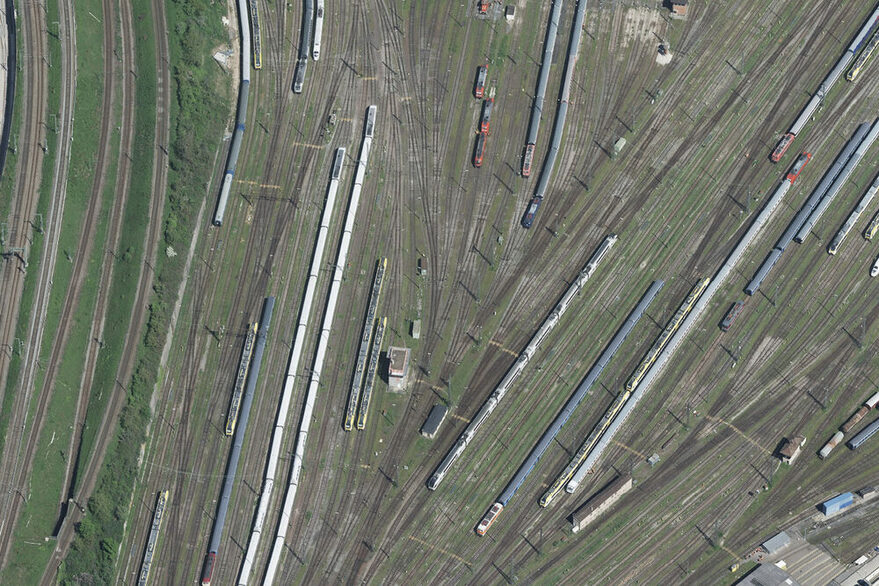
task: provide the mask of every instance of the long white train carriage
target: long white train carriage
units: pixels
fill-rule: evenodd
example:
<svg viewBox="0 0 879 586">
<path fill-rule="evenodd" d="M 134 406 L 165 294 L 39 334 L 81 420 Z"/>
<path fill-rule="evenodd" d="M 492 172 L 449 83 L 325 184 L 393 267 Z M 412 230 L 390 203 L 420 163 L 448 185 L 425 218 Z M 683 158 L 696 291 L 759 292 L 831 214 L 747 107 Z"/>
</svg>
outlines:
<svg viewBox="0 0 879 586">
<path fill-rule="evenodd" d="M 317 0 L 317 4 L 313 42 L 313 46 L 312 57 L 314 61 L 318 61 L 320 56 L 324 10 L 324 0 Z"/>
</svg>

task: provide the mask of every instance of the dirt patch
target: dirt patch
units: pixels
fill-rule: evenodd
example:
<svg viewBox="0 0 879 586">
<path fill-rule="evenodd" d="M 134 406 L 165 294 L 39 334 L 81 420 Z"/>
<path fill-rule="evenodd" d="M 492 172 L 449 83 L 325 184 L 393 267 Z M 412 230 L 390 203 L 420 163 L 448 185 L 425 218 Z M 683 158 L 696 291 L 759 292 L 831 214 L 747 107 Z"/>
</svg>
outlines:
<svg viewBox="0 0 879 586">
<path fill-rule="evenodd" d="M 673 56 L 670 52 L 666 51 L 664 55 L 660 53 L 657 53 L 656 58 L 656 62 L 661 65 L 666 65 L 671 62 Z"/>
<path fill-rule="evenodd" d="M 665 22 L 660 16 L 658 11 L 643 7 L 635 7 L 628 10 L 625 15 L 623 41 L 623 46 L 627 47 L 631 41 L 640 42 L 647 42 L 658 41 L 662 38 L 665 27 Z"/>
</svg>

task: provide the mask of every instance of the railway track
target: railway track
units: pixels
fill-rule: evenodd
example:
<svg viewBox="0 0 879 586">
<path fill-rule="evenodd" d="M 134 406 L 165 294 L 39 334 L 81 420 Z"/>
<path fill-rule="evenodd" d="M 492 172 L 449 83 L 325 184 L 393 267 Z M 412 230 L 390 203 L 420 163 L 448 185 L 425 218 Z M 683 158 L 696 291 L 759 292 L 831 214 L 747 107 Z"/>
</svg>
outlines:
<svg viewBox="0 0 879 586">
<path fill-rule="evenodd" d="M 180 579 L 198 571 L 189 561 L 199 557 L 199 544 L 206 535 L 198 527 L 203 523 L 194 516 L 212 508 L 208 501 L 216 486 L 211 479 L 194 487 L 185 471 L 197 469 L 201 478 L 212 479 L 211 471 L 222 458 L 208 442 L 196 442 L 195 437 L 212 437 L 217 427 L 209 420 L 199 430 L 190 430 L 181 436 L 181 424 L 187 429 L 191 428 L 192 402 L 191 389 L 187 401 L 189 411 L 166 418 L 178 422 L 175 441 L 167 442 L 167 451 L 174 450 L 178 458 L 175 467 L 177 481 L 188 489 L 185 498 L 181 498 L 178 522 L 168 523 L 168 547 L 174 548 L 173 553 L 159 553 L 159 558 L 166 556 L 168 574 Z M 306 177 L 296 171 L 310 164 L 316 155 L 312 149 L 304 149 L 303 161 L 296 165 L 285 164 L 296 150 L 300 137 L 282 130 L 291 123 L 293 111 L 285 96 L 288 85 L 285 80 L 292 69 L 286 64 L 284 45 L 275 35 L 275 26 L 266 26 L 264 38 L 271 75 L 277 79 L 275 86 L 277 97 L 272 103 L 276 111 L 269 132 L 269 151 L 275 155 L 267 160 L 260 181 L 267 185 L 296 183 L 291 200 L 297 205 Z M 267 188 L 260 188 L 261 193 L 252 212 L 252 225 L 274 224 L 271 230 L 253 231 L 247 241 L 244 263 L 248 277 L 238 280 L 239 286 L 230 315 L 238 315 L 255 295 L 261 297 L 269 283 L 275 258 L 284 254 L 290 245 L 288 235 L 292 230 L 288 212 L 281 210 L 288 200 L 276 200 L 266 193 Z M 237 574 L 240 560 L 224 540 L 214 577 L 221 581 Z M 205 345 L 193 346 L 196 340 L 205 336 L 200 332 L 199 319 L 194 319 L 195 326 L 185 352 L 186 359 L 193 367 L 207 349 Z M 211 249 L 206 259 L 206 267 L 222 264 L 219 242 L 228 230 L 224 229 L 209 236 L 205 247 Z M 213 280 L 204 267 L 199 267 L 201 287 L 205 287 L 202 309 L 195 311 L 208 315 L 216 302 L 209 282 Z M 245 134 L 244 152 L 259 151 L 263 132 Z M 278 37 L 285 38 L 286 23 L 283 11 L 276 20 L 269 10 L 267 22 L 277 22 Z M 221 388 L 226 375 L 236 366 L 227 360 L 225 354 L 218 371 L 224 374 L 217 382 Z M 268 415 L 261 400 L 256 402 L 254 413 L 259 417 Z M 245 504 L 240 515 L 250 523 L 253 509 Z M 202 377 L 192 377 L 184 383 L 186 388 L 193 389 Z M 189 543 L 194 556 L 189 556 L 178 546 L 182 543 Z M 230 519 L 230 527 L 242 525 L 234 514 Z M 296 214 L 298 222 L 308 221 L 306 214 Z M 240 498 L 251 500 L 256 496 L 249 492 Z M 201 446 L 190 454 L 193 443 Z M 270 74 L 265 68 L 260 75 Z M 198 371 L 189 367 L 188 372 Z"/>
<path fill-rule="evenodd" d="M 133 42 L 134 32 L 130 1 L 126 0 L 119 1 L 120 30 L 116 31 L 113 3 L 105 0 L 104 11 L 111 17 L 104 17 L 105 55 L 117 54 L 106 47 L 112 47 L 117 33 L 120 43 L 119 52 L 121 65 L 108 58 L 104 78 L 115 81 L 116 73 L 121 73 L 122 85 L 122 107 L 120 148 L 114 192 L 121 195 L 113 201 L 107 240 L 108 254 L 104 260 L 90 339 L 101 339 L 115 263 L 114 251 L 120 238 L 125 208 L 130 189 L 131 159 L 127 154 L 132 151 L 133 141 L 136 71 Z M 71 443 L 73 461 L 82 466 L 82 470 L 69 470 L 64 486 L 67 496 L 79 505 L 70 509 L 59 532 L 57 544 L 43 577 L 43 583 L 52 583 L 57 566 L 66 555 L 73 538 L 75 524 L 82 518 L 83 508 L 93 492 L 122 404 L 123 393 L 115 392 L 108 404 L 96 435 L 95 450 L 91 459 L 83 460 L 89 454 L 80 454 L 83 428 L 99 349 L 90 344 L 80 388 Z M 154 26 L 156 42 L 157 82 L 157 144 L 166 145 L 169 128 L 167 113 L 170 103 L 168 70 L 162 65 L 168 61 L 167 38 L 164 34 L 164 16 L 154 13 Z M 134 351 L 140 340 L 137 323 L 132 321 L 116 380 L 127 380 L 133 367 Z M 161 212 L 155 209 L 155 199 L 164 199 L 165 182 L 160 163 L 157 159 L 154 163 L 154 205 L 151 218 L 161 217 Z M 157 221 L 150 221 L 147 231 L 153 230 L 152 243 L 147 237 L 146 259 L 155 247 Z M 103 120 L 110 120 L 109 113 L 105 113 Z M 135 318 L 144 319 L 135 311 Z M 164 137 L 159 133 L 164 126 Z M 138 295 L 145 294 L 142 287 Z M 135 309 L 139 303 L 136 297 Z"/>
<path fill-rule="evenodd" d="M 22 53 L 20 62 L 29 64 L 21 69 L 19 84 L 22 88 L 22 103 L 30 105 L 23 109 L 23 118 L 21 128 L 22 150 L 15 173 L 16 181 L 15 192 L 20 195 L 11 199 L 9 220 L 10 230 L 8 246 L 23 247 L 32 240 L 31 224 L 34 220 L 41 182 L 45 140 L 45 123 L 47 116 L 47 40 L 43 33 L 45 29 L 45 13 L 36 13 L 37 3 L 30 3 L 24 7 L 20 21 Z M 0 264 L 0 277 L 5 285 L 1 299 L 3 306 L 0 324 L 0 402 L 5 396 L 8 370 L 14 350 L 15 333 L 24 281 L 24 269 L 11 259 Z M 23 353 L 23 348 L 19 347 L 19 353 Z"/>
<path fill-rule="evenodd" d="M 33 452 L 42 422 L 39 416 L 35 416 L 26 442 L 25 421 L 32 394 L 43 334 L 45 317 L 57 253 L 57 243 L 63 214 L 64 198 L 71 144 L 76 71 L 75 57 L 76 51 L 75 24 L 71 6 L 61 3 L 59 7 L 59 34 L 62 44 L 61 82 L 62 90 L 57 143 L 59 150 L 55 163 L 51 191 L 52 197 L 45 230 L 46 234 L 34 300 L 34 308 L 29 322 L 26 348 L 22 360 L 23 372 L 18 393 L 14 402 L 0 468 L 5 472 L 0 480 L 11 489 L 0 497 L 2 513 L 0 520 L 0 566 L 5 566 L 11 547 L 14 529 L 27 487 L 28 467 L 33 458 Z M 22 36 L 27 44 L 39 43 L 45 49 L 46 37 L 42 35 L 35 42 L 30 24 L 36 24 L 36 30 L 45 31 L 44 13 L 40 5 L 33 3 L 27 5 L 23 26 L 29 33 Z M 40 169 L 35 165 L 30 167 L 31 176 L 26 179 L 24 192 L 36 194 Z M 40 398 L 44 404 L 37 407 L 38 413 L 45 412 L 45 397 Z M 36 125 L 46 121 L 32 118 Z M 44 82 L 41 94 L 46 91 Z"/>
<path fill-rule="evenodd" d="M 323 176 L 316 169 L 321 158 L 319 149 L 303 150 L 292 142 L 311 141 L 318 133 L 304 124 L 306 118 L 300 115 L 298 103 L 287 103 L 291 66 L 282 57 L 289 49 L 282 39 L 289 38 L 284 24 L 266 26 L 264 30 L 279 31 L 266 62 L 277 59 L 277 91 L 255 92 L 272 100 L 273 119 L 267 136 L 251 132 L 245 140 L 245 151 L 250 156 L 269 145 L 276 162 L 267 160 L 260 176 L 265 184 L 282 184 L 296 207 L 293 213 L 287 204 L 272 200 L 274 192 L 258 187 L 259 198 L 249 211 L 255 229 L 233 231 L 234 223 L 210 236 L 203 247 L 205 264 L 198 267 L 190 297 L 195 298 L 196 313 L 190 327 L 190 338 L 183 352 L 185 377 L 170 373 L 161 401 L 168 424 L 156 423 L 173 438 L 158 448 L 149 450 L 151 461 L 145 479 L 170 477 L 188 492 L 185 500 L 175 503 L 176 530 L 165 534 L 163 550 L 157 557 L 168 569 L 173 558 L 174 569 L 166 574 L 174 582 L 188 580 L 196 571 L 190 560 L 200 558 L 200 545 L 206 538 L 205 525 L 212 512 L 211 500 L 217 492 L 220 462 L 225 461 L 211 444 L 221 432 L 216 405 L 225 404 L 226 391 L 206 399 L 203 387 L 231 388 L 231 379 L 237 360 L 235 343 L 224 350 L 216 373 L 199 371 L 213 349 L 211 340 L 203 330 L 205 323 L 232 323 L 230 330 L 242 324 L 241 309 L 247 310 L 255 295 L 264 293 L 256 287 L 284 287 L 285 294 L 279 297 L 279 303 L 297 298 L 297 288 L 291 284 L 299 277 L 294 269 L 284 269 L 280 277 L 270 275 L 280 264 L 273 261 L 275 254 L 282 256 L 294 246 L 307 246 L 312 231 L 307 228 L 313 222 L 308 211 L 312 183 L 323 183 Z M 306 482 L 302 483 L 299 504 L 294 512 L 294 529 L 290 530 L 289 548 L 282 579 L 288 582 L 298 579 L 304 572 L 310 580 L 325 581 L 352 579 L 371 581 L 380 580 L 393 560 L 419 551 L 431 551 L 431 556 L 440 557 L 436 550 L 423 545 L 426 536 L 422 531 L 426 513 L 440 520 L 431 531 L 431 537 L 440 549 L 449 532 L 460 530 L 459 518 L 478 520 L 479 512 L 472 496 L 462 495 L 460 499 L 431 502 L 422 482 L 431 469 L 423 463 L 396 487 L 393 483 L 402 464 L 416 423 L 418 410 L 431 395 L 426 384 L 418 384 L 411 397 L 401 400 L 406 420 L 397 422 L 392 432 L 384 432 L 375 424 L 353 444 L 338 441 L 341 434 L 339 418 L 345 400 L 344 383 L 351 372 L 342 365 L 352 359 L 341 349 L 338 372 L 327 380 L 328 391 L 321 400 L 326 402 L 320 413 L 319 449 L 307 456 Z M 409 61 L 394 61 L 407 45 L 386 42 L 384 52 L 373 43 L 361 41 L 362 31 L 368 25 L 380 30 L 382 39 L 398 26 L 399 20 L 388 5 L 381 4 L 367 14 L 361 6 L 353 7 L 358 23 L 350 25 L 352 32 L 346 40 L 359 39 L 357 60 L 352 62 L 363 75 L 382 70 L 381 62 L 400 71 L 401 79 L 411 69 L 420 73 L 408 78 L 417 103 L 395 97 L 379 101 L 383 127 L 387 119 L 389 131 L 379 131 L 389 144 L 404 145 L 381 154 L 377 147 L 371 166 L 388 174 L 381 191 L 394 194 L 360 216 L 359 228 L 365 233 L 374 227 L 374 238 L 393 248 L 404 245 L 398 227 L 404 224 L 406 199 L 395 197 L 401 191 L 410 190 L 409 203 L 422 206 L 428 233 L 431 280 L 440 275 L 468 285 L 484 266 L 477 256 L 467 250 L 467 244 L 478 243 L 486 237 L 486 225 L 473 217 L 488 219 L 494 183 L 486 176 L 471 178 L 469 172 L 460 174 L 460 192 L 436 161 L 454 158 L 454 139 L 442 134 L 442 125 L 457 121 L 461 114 L 453 108 L 444 116 L 442 107 L 425 106 L 437 96 L 424 88 L 434 79 L 451 87 L 465 87 L 460 75 L 430 78 L 430 74 L 438 65 L 420 69 L 418 54 L 420 40 L 430 35 L 417 35 L 435 25 L 426 18 L 429 10 L 412 8 L 404 42 L 418 50 L 410 51 Z M 508 229 L 505 246 L 510 251 L 498 270 L 511 276 L 496 276 L 480 306 L 474 309 L 460 285 L 451 293 L 434 283 L 426 299 L 427 329 L 431 336 L 453 332 L 448 354 L 440 363 L 441 377 L 455 373 L 458 361 L 467 356 L 472 343 L 463 333 L 476 325 L 486 323 L 492 314 L 492 305 L 513 292 L 529 300 L 508 312 L 497 331 L 505 346 L 515 347 L 514 338 L 527 336 L 528 328 L 521 322 L 539 318 L 532 315 L 547 287 L 547 275 L 557 275 L 561 268 L 550 263 L 576 265 L 579 260 L 560 259 L 558 241 L 544 229 L 528 238 Z M 433 576 L 437 581 L 454 574 L 476 582 L 488 575 L 498 581 L 502 577 L 486 562 L 497 551 L 509 546 L 509 556 L 503 559 L 513 564 L 533 561 L 534 552 L 518 533 L 511 529 L 498 540 L 490 537 L 483 541 L 464 542 L 457 559 L 441 557 Z M 246 469 L 237 500 L 241 513 L 230 517 L 230 527 L 238 527 L 223 543 L 225 560 L 214 576 L 219 580 L 230 580 L 237 574 L 240 557 L 237 547 L 252 519 L 252 507 L 264 458 L 263 448 L 269 434 L 259 430 L 252 436 L 251 463 Z M 567 230 L 594 244 L 596 215 L 603 224 L 631 226 L 639 212 L 658 189 L 659 182 L 643 186 L 637 180 L 629 180 L 634 193 L 619 205 L 570 220 Z M 341 110 L 354 118 L 373 95 L 384 91 L 385 73 L 378 75 L 376 85 L 362 84 L 347 67 L 335 65 L 329 79 L 340 81 L 337 85 L 310 83 L 310 88 L 330 87 L 329 98 L 310 96 L 306 87 L 305 100 L 337 99 L 344 90 Z M 663 262 L 657 270 L 680 271 L 685 278 L 699 266 L 716 266 L 715 258 L 722 253 L 710 251 L 710 231 L 698 225 L 699 212 L 708 213 L 720 204 L 710 202 L 687 222 L 686 230 L 699 232 L 696 257 Z M 239 245 L 239 239 L 246 240 L 245 260 L 237 281 L 249 283 L 235 291 L 235 301 L 227 308 L 218 277 L 209 272 L 210 265 L 219 269 L 228 260 L 227 249 Z M 680 465 L 676 462 L 666 475 L 655 479 L 659 488 L 669 486 L 680 492 L 690 490 L 684 479 L 676 485 L 669 479 L 686 465 L 709 460 L 719 452 L 705 451 L 691 455 L 685 450 Z M 501 376 L 510 357 L 491 351 L 491 357 L 481 354 L 481 363 L 486 365 L 470 386 L 489 385 Z M 626 108 L 625 94 L 639 83 L 624 71 L 600 103 L 610 110 Z M 656 566 L 664 574 L 679 580 L 681 574 L 672 562 L 658 564 L 656 551 L 640 548 L 625 556 L 630 564 L 638 554 L 645 557 L 637 567 L 641 572 Z M 329 50 L 316 69 L 322 76 L 339 55 L 345 59 L 355 51 L 349 48 L 339 52 L 334 40 L 343 38 L 341 27 L 330 36 Z M 522 526 L 529 523 L 544 530 L 543 535 L 551 535 L 565 525 L 558 519 L 543 519 L 520 509 Z M 584 206 L 566 185 L 556 200 L 559 210 L 593 210 L 606 202 Z M 673 149 L 660 178 L 699 152 L 692 146 Z M 424 577 L 423 570 L 412 565 L 389 571 L 390 581 L 411 582 Z M 669 530 L 674 520 L 679 530 L 682 523 L 698 523 L 715 509 L 706 504 L 689 517 L 672 517 L 659 530 Z M 261 421 L 270 421 L 277 406 L 273 391 L 256 406 L 255 413 Z M 557 368 L 549 367 L 545 373 L 534 377 L 533 388 L 548 388 L 554 380 Z M 721 438 L 719 451 L 733 451 L 743 440 L 728 430 Z M 707 109 L 692 132 L 726 122 Z M 544 403 L 539 393 L 532 392 L 514 407 L 531 411 Z M 556 175 L 559 185 L 569 166 L 579 169 L 582 164 L 573 149 Z M 717 514 L 726 519 L 734 518 L 742 498 L 716 508 Z M 514 427 L 522 424 L 526 418 L 511 407 L 500 426 Z M 494 464 L 485 476 L 492 482 L 502 481 L 504 462 Z M 699 47 L 699 35 L 688 36 L 687 28 L 682 45 L 695 54 Z M 432 146 L 436 155 L 433 167 L 426 161 L 432 155 L 417 153 L 426 159 L 409 159 L 425 145 Z M 373 251 L 365 234 L 356 234 L 365 258 L 373 259 Z M 678 218 L 683 212 L 680 202 L 669 202 L 661 213 Z M 719 478 L 712 486 L 735 492 L 745 480 L 727 483 Z M 613 298 L 623 287 L 616 278 L 599 301 Z M 564 564 L 581 550 L 572 542 L 564 555 L 553 558 Z M 368 456 L 368 446 L 374 445 L 378 436 L 386 440 L 379 456 Z M 743 164 L 738 176 L 751 179 L 760 177 L 766 169 L 745 170 Z M 342 304 L 354 315 L 362 304 L 359 296 L 351 295 L 353 300 Z M 541 266 L 525 269 L 521 263 L 527 254 L 539 258 Z M 691 528 L 681 543 L 698 544 L 701 537 Z M 604 575 L 610 580 L 620 577 L 622 563 L 608 569 Z M 656 115 L 651 119 L 658 124 L 667 124 L 672 108 Z M 410 142 L 406 143 L 407 133 L 391 120 L 398 116 L 411 129 Z M 661 148 L 661 133 L 644 142 L 644 147 Z M 471 391 L 460 403 L 459 412 L 466 414 L 468 402 L 477 400 Z M 577 334 L 577 328 L 572 327 L 562 336 L 564 348 Z M 435 338 L 430 346 L 422 346 L 422 356 L 427 357 L 440 346 Z M 402 178 L 393 171 L 400 165 L 411 170 L 412 178 Z M 462 479 L 458 486 L 466 488 L 473 467 L 459 473 Z M 354 327 L 342 321 L 339 334 L 349 337 Z M 712 344 L 705 355 L 724 358 L 719 348 Z M 389 308 L 401 304 L 400 295 L 385 298 Z M 360 510 L 365 512 L 361 521 L 347 523 L 349 517 Z M 352 286 L 348 280 L 345 291 L 363 292 L 363 285 Z M 639 253 L 656 244 L 646 237 L 646 243 L 637 247 Z M 367 462 L 370 470 L 365 472 L 355 468 L 359 462 Z M 356 464 L 340 471 L 338 464 L 347 460 Z M 505 434 L 496 434 L 494 438 L 487 438 L 481 449 Z M 566 241 L 566 253 L 579 246 Z M 540 548 L 548 544 L 549 536 L 536 543 Z M 337 511 L 346 521 L 341 523 L 331 514 Z M 344 131 L 340 125 L 333 140 L 338 140 Z M 317 470 L 319 460 L 324 460 L 326 471 Z M 647 172 L 648 166 L 639 162 L 635 168 Z M 281 9 L 275 22 L 283 21 L 285 12 Z M 498 211 L 494 218 L 497 223 L 505 215 Z M 622 459 L 626 465 L 634 460 L 630 455 Z M 440 449 L 427 460 L 442 456 Z M 331 106 L 315 110 L 327 114 Z M 692 386 L 694 373 L 684 385 Z M 465 78 L 467 67 L 458 65 Z M 415 198 L 421 193 L 424 199 L 417 204 Z M 587 133 L 573 137 L 581 142 Z M 405 258 L 400 254 L 400 266 L 405 266 Z M 181 419 L 181 409 L 186 409 L 186 419 Z M 278 356 L 284 353 L 283 347 L 273 353 Z M 447 423 L 445 433 L 454 436 Z M 248 479 L 256 479 L 256 490 Z M 550 363 L 557 364 L 559 359 L 556 355 Z M 629 258 L 636 256 L 636 251 L 629 251 Z M 619 462 L 618 451 L 611 453 Z M 471 27 L 469 15 L 465 26 Z M 270 364 L 284 361 L 271 359 Z M 225 240 L 223 251 L 218 246 Z M 359 259 L 351 259 L 354 267 Z M 378 419 L 374 410 L 372 421 Z M 249 278 L 256 284 L 251 288 Z M 733 464 L 728 458 L 721 461 Z M 252 232 L 258 227 L 261 233 Z"/>
</svg>

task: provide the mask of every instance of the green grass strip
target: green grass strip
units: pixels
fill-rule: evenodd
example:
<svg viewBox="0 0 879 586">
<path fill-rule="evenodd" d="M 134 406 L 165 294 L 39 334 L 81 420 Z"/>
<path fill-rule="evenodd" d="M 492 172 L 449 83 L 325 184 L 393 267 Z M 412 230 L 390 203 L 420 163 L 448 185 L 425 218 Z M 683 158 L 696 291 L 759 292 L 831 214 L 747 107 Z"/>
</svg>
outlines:
<svg viewBox="0 0 879 586">
<path fill-rule="evenodd" d="M 220 143 L 229 102 L 217 96 L 218 70 L 207 66 L 210 49 L 226 38 L 220 21 L 226 7 L 204 0 L 177 0 L 166 4 L 169 27 L 174 98 L 171 106 L 171 136 L 169 181 L 164 221 L 164 240 L 159 250 L 170 244 L 179 250 L 187 248 L 193 233 L 197 207 L 205 196 L 204 178 L 210 174 L 216 148 Z M 179 255 L 170 259 L 160 254 L 155 266 L 156 278 L 146 327 L 138 353 L 135 370 L 127 390 L 127 402 L 121 413 L 118 430 L 108 450 L 95 492 L 89 502 L 87 515 L 79 525 L 71 550 L 59 572 L 60 584 L 73 584 L 88 576 L 96 582 L 114 583 L 116 553 L 123 538 L 141 447 L 145 440 L 151 414 L 149 403 L 159 367 L 162 347 L 169 328 L 170 310 L 183 273 L 185 258 Z M 147 102 L 141 100 L 141 85 L 148 70 L 155 71 L 154 51 L 145 48 L 138 36 L 138 128 L 142 128 L 141 112 Z M 152 23 L 151 6 L 149 0 L 134 0 L 134 15 L 137 22 Z M 151 103 L 155 103 L 155 78 L 142 91 L 149 91 Z M 132 198 L 136 199 L 135 184 L 140 185 L 141 174 L 136 171 L 132 178 Z M 145 132 L 152 140 L 154 118 Z M 132 207 L 126 210 L 126 217 L 137 217 Z M 151 142 L 147 156 L 152 160 Z M 149 194 L 140 193 L 147 203 Z M 152 168 L 142 177 L 151 177 Z"/>
</svg>

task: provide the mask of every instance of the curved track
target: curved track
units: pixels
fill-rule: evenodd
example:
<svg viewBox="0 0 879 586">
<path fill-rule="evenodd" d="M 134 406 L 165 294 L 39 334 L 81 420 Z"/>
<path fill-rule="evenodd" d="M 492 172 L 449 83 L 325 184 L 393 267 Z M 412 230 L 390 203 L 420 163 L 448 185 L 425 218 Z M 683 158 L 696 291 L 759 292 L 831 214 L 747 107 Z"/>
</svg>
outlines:
<svg viewBox="0 0 879 586">
<path fill-rule="evenodd" d="M 59 29 L 62 46 L 61 80 L 62 92 L 58 124 L 57 143 L 59 151 L 55 160 L 50 207 L 46 219 L 44 248 L 38 269 L 39 273 L 22 363 L 23 369 L 18 393 L 14 402 L 0 467 L 2 474 L 0 483 L 13 487 L 0 498 L 2 514 L 0 521 L 0 565 L 5 565 L 11 546 L 15 523 L 27 489 L 29 469 L 42 421 L 39 416 L 35 416 L 26 441 L 24 423 L 32 395 L 40 351 L 47 307 L 57 253 L 57 243 L 63 212 L 72 134 L 72 115 L 76 84 L 76 52 L 75 21 L 71 6 L 60 2 Z M 45 31 L 44 13 L 38 4 L 30 3 L 24 19 L 28 27 L 33 23 L 40 32 Z M 39 167 L 29 166 L 30 177 L 26 177 L 26 185 L 35 191 L 39 176 Z M 30 30 L 24 41 L 32 47 L 34 42 L 45 46 L 45 37 L 34 39 Z M 28 137 L 44 135 L 39 127 L 41 121 L 26 117 L 26 124 L 33 121 L 36 131 Z M 42 393 L 38 413 L 45 411 L 46 393 Z"/>
<path fill-rule="evenodd" d="M 741 186 L 763 199 L 769 164 L 752 158 L 820 71 L 820 55 L 835 53 L 833 38 L 802 23 L 824 19 L 829 31 L 844 18 L 816 0 L 791 10 L 796 29 L 780 43 L 762 28 L 779 19 L 768 12 L 747 18 L 748 6 L 704 5 L 679 26 L 675 60 L 667 66 L 654 65 L 656 40 L 631 28 L 640 7 L 602 2 L 586 19 L 596 52 L 575 79 L 569 127 L 541 229 L 527 234 L 514 228 L 528 187 L 514 179 L 520 151 L 503 138 L 521 126 L 529 100 L 518 88 L 528 86 L 537 68 L 513 50 L 522 71 L 499 76 L 489 152 L 481 170 L 472 170 L 467 157 L 479 106 L 466 92 L 474 66 L 493 53 L 494 38 L 527 38 L 522 21 L 510 24 L 475 18 L 473 6 L 410 6 L 405 13 L 390 0 L 374 5 L 330 4 L 326 22 L 329 39 L 301 97 L 289 93 L 299 12 L 263 3 L 265 69 L 253 77 L 250 132 L 244 142 L 226 223 L 200 243 L 174 354 L 161 389 L 155 431 L 145 457 L 144 490 L 172 486 L 172 510 L 154 567 L 156 579 L 179 584 L 195 578 L 217 496 L 226 446 L 219 441 L 244 329 L 264 293 L 277 294 L 279 304 L 250 432 L 214 578 L 223 584 L 236 578 L 251 524 L 301 288 L 333 146 L 355 146 L 362 111 L 376 102 L 383 117 L 372 149 L 352 255 L 328 358 L 336 365 L 326 374 L 280 578 L 281 582 L 500 582 L 508 578 L 558 581 L 565 564 L 576 577 L 611 550 L 598 531 L 573 541 L 563 532 L 569 499 L 545 512 L 535 502 L 568 455 L 552 446 L 515 503 L 485 540 L 472 535 L 472 528 L 537 434 L 515 431 L 540 425 L 538 413 L 549 418 L 588 363 L 638 286 L 655 277 L 668 278 L 672 299 L 724 260 L 732 238 L 754 217 Z M 651 574 L 671 583 L 683 578 L 675 555 L 651 545 L 669 541 L 695 552 L 684 556 L 693 565 L 706 548 L 706 519 L 717 516 L 720 528 L 731 528 L 751 499 L 745 493 L 773 471 L 762 448 L 772 448 L 775 431 L 759 432 L 765 414 L 752 412 L 765 392 L 778 399 L 792 370 L 769 370 L 800 350 L 843 373 L 826 381 L 832 386 L 865 374 L 841 333 L 832 331 L 836 344 L 808 342 L 805 327 L 787 308 L 780 326 L 750 316 L 773 311 L 762 298 L 747 309 L 737 330 L 722 338 L 702 322 L 686 350 L 698 367 L 678 364 L 663 377 L 677 381 L 643 406 L 649 425 L 626 429 L 605 460 L 625 470 L 662 444 L 663 463 L 654 470 L 638 469 L 650 491 L 633 491 L 626 516 L 613 517 L 632 545 L 593 575 L 611 583 Z M 539 365 L 474 450 L 486 464 L 466 463 L 434 494 L 423 483 L 464 424 L 497 382 L 565 285 L 559 274 L 573 274 L 608 230 L 621 233 L 618 268 L 590 285 L 589 297 L 537 361 Z M 366 433 L 343 434 L 341 421 L 369 284 L 368 269 L 382 253 L 390 257 L 388 291 L 380 311 L 391 316 L 390 343 L 411 344 L 405 333 L 417 299 L 423 299 L 423 338 L 415 348 L 417 380 L 410 395 L 379 394 Z M 573 449 L 662 326 L 648 325 L 633 333 L 631 356 L 621 359 L 557 443 Z M 477 373 L 454 385 L 452 415 L 433 444 L 412 440 L 430 404 L 446 398 L 446 382 L 461 371 Z M 690 431 L 673 418 L 709 387 L 719 389 Z M 741 340 L 754 368 L 733 387 L 728 350 Z M 853 266 L 847 261 L 811 274 L 835 292 L 844 286 Z M 792 428 L 817 412 L 801 394 L 790 393 L 775 408 L 797 411 Z M 130 544 L 145 540 L 151 502 L 137 499 Z M 831 138 L 849 113 L 835 97 L 819 124 Z M 716 492 L 732 498 L 677 508 L 654 495 L 709 496 Z M 754 351 L 763 335 L 778 336 L 777 327 L 799 339 L 781 354 L 770 346 Z M 613 162 L 603 151 L 627 125 L 634 129 L 628 148 Z M 742 76 L 716 56 L 738 52 L 756 56 Z M 785 295 L 817 313 L 816 304 L 798 286 L 786 285 Z M 688 82 L 701 72 L 712 93 L 697 101 Z M 745 452 L 757 467 L 725 476 L 713 468 L 735 467 Z M 413 277 L 416 257 L 428 259 L 429 278 Z M 876 87 L 846 93 L 861 105 Z M 266 525 L 275 526 L 280 496 L 277 491 Z M 793 253 L 787 273 L 800 272 L 801 253 Z M 549 8 L 528 4 L 527 22 Z M 640 90 L 665 94 L 652 105 Z M 852 293 L 849 316 L 866 288 Z M 340 118 L 334 129 L 324 123 L 331 112 Z M 829 363 L 828 352 L 840 352 L 843 362 Z M 722 550 L 709 559 L 730 563 Z M 655 538 L 640 544 L 638 533 Z"/>
</svg>

